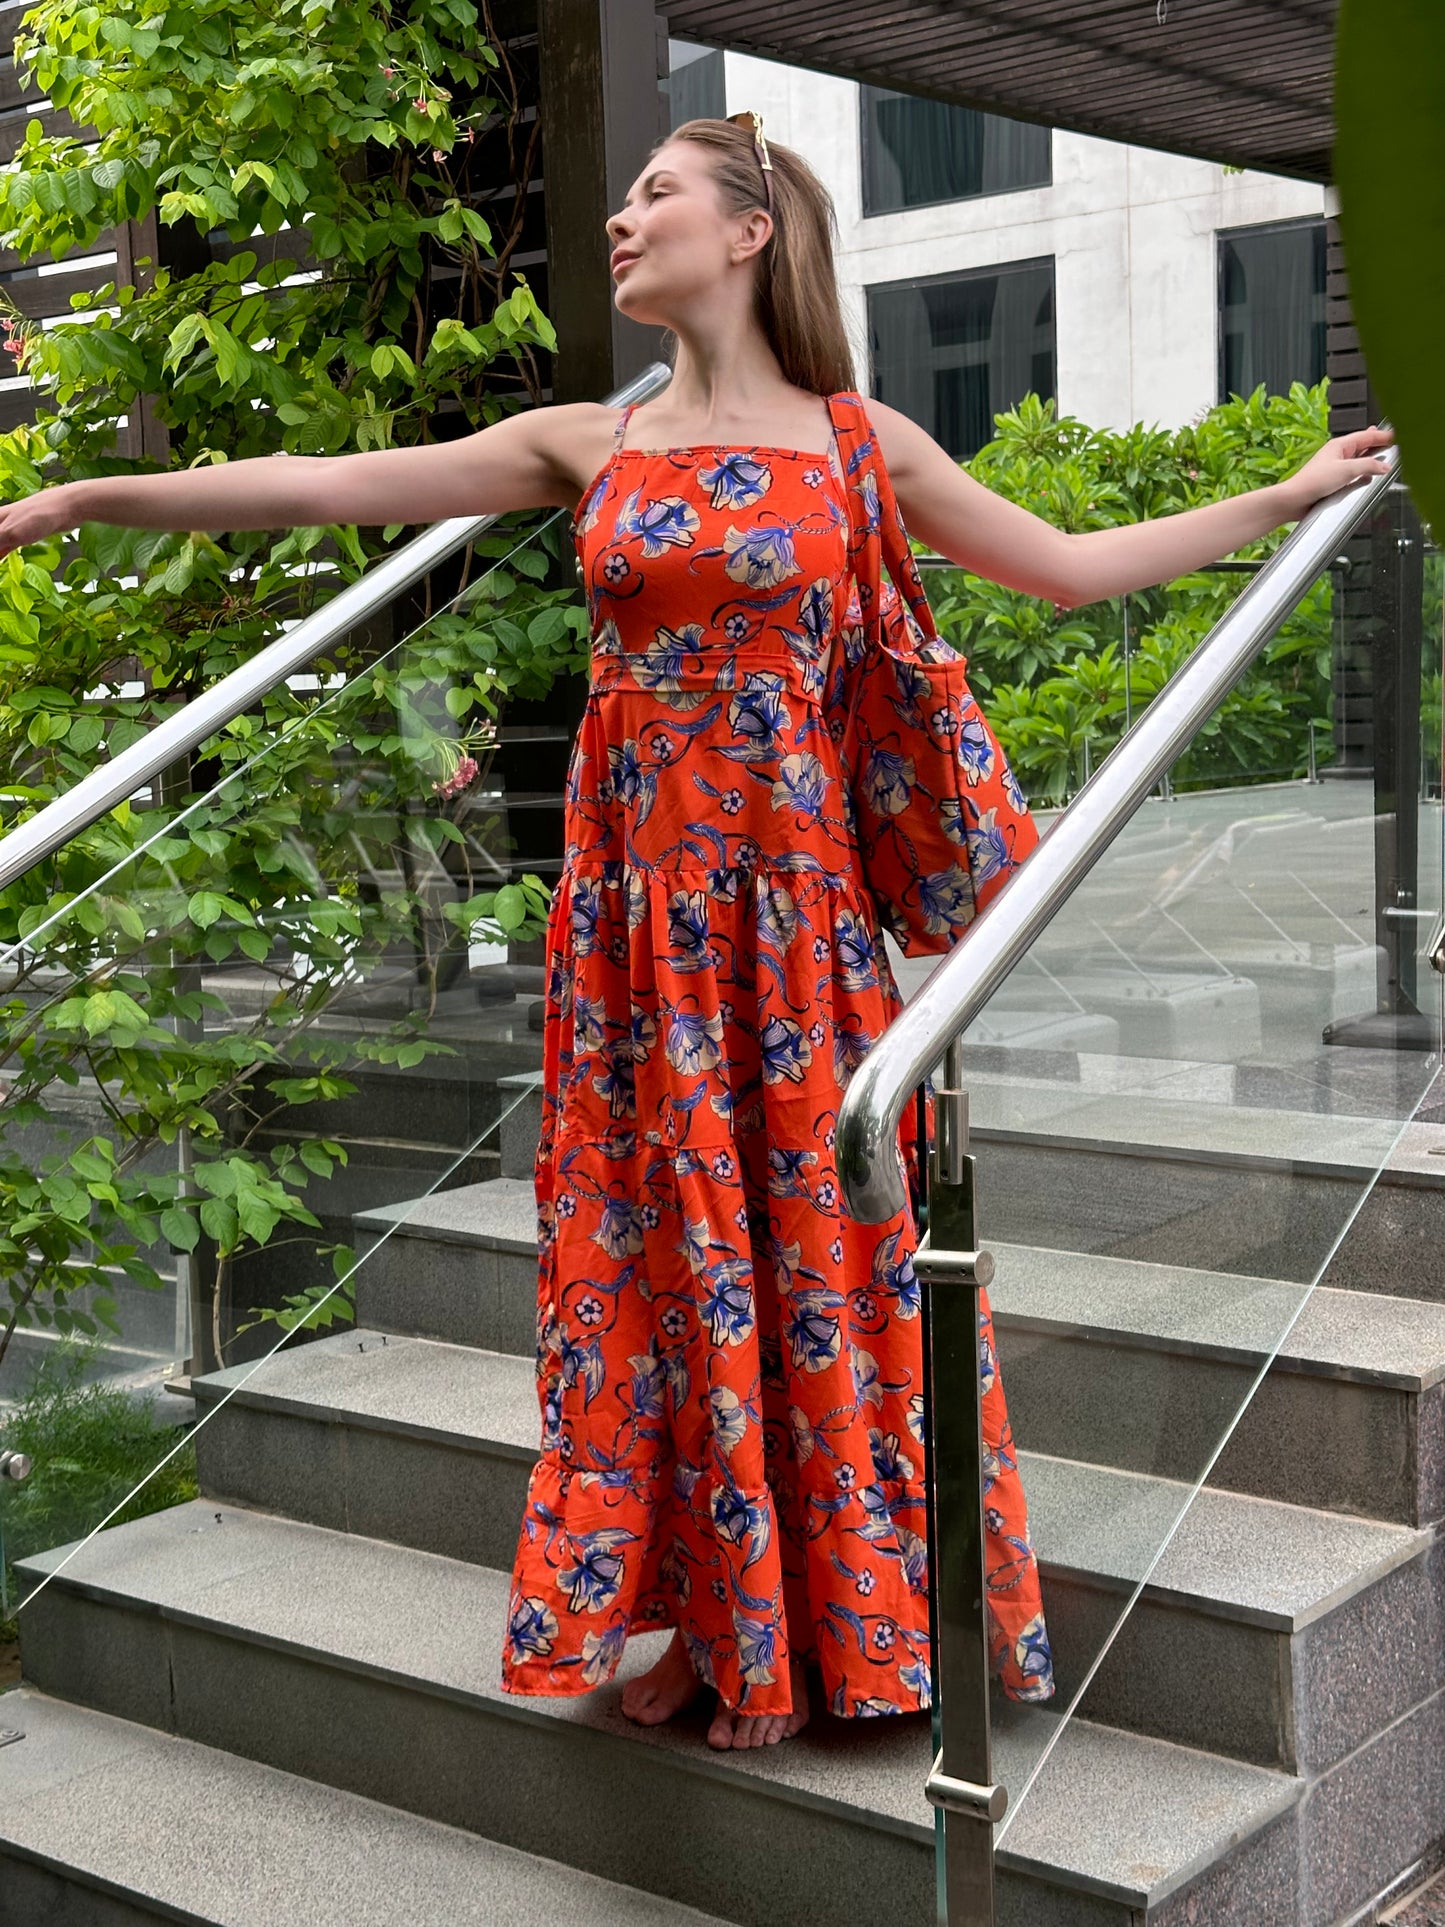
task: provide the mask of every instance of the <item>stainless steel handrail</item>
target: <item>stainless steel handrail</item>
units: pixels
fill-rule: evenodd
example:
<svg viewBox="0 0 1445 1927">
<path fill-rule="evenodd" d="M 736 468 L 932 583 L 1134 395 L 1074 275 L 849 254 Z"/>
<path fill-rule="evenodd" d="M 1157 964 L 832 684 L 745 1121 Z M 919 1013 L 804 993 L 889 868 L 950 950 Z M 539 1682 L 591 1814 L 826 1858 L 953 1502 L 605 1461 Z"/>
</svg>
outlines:
<svg viewBox="0 0 1445 1927">
<path fill-rule="evenodd" d="M 193 750 L 291 674 L 298 672 L 336 641 L 498 520 L 492 514 L 443 520 L 379 562 L 308 617 L 115 758 L 98 766 L 89 775 L 0 840 L 0 889 L 5 887 L 151 782 L 175 760 Z M 608 396 L 605 405 L 614 408 L 646 400 L 666 386 L 672 371 L 657 361 Z"/>
<path fill-rule="evenodd" d="M 1345 539 L 1390 487 L 1399 456 L 1393 446 L 1384 452 L 1391 472 L 1353 485 L 1314 505 L 1059 817 L 1008 885 L 938 965 L 854 1073 L 839 1112 L 834 1143 L 845 1204 L 853 1218 L 879 1223 L 904 1208 L 905 1194 L 896 1143 L 904 1104 L 944 1055 L 946 1046 L 968 1027 L 1254 659 L 1312 582 L 1333 561 Z"/>
</svg>

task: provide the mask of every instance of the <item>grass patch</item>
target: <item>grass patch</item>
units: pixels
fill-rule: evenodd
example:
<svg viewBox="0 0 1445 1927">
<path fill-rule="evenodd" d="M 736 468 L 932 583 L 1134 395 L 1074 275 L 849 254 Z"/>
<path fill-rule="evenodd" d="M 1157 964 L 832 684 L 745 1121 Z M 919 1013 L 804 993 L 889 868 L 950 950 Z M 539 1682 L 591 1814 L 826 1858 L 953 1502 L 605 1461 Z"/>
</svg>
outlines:
<svg viewBox="0 0 1445 1927">
<path fill-rule="evenodd" d="M 197 1497 L 194 1447 L 190 1442 L 138 1492 L 134 1488 L 185 1435 L 185 1429 L 154 1424 L 155 1391 L 142 1395 L 83 1380 L 101 1341 L 66 1339 L 38 1363 L 19 1401 L 0 1417 L 0 1432 L 8 1448 L 30 1455 L 34 1467 L 26 1481 L 0 1484 L 0 1649 L 18 1637 L 19 1590 L 13 1562 L 84 1536 L 121 1501 L 127 1501 L 111 1524 L 120 1524 Z"/>
</svg>

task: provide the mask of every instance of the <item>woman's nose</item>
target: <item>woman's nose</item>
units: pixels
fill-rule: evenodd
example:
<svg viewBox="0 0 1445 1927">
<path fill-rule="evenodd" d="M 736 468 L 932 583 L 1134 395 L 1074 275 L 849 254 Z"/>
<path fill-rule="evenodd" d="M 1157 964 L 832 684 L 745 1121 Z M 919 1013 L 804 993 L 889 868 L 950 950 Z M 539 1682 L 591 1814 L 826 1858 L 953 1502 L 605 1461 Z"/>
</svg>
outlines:
<svg viewBox="0 0 1445 1927">
<path fill-rule="evenodd" d="M 616 245 L 630 228 L 630 218 L 625 210 L 611 215 L 605 223 L 605 230 L 609 239 Z"/>
</svg>

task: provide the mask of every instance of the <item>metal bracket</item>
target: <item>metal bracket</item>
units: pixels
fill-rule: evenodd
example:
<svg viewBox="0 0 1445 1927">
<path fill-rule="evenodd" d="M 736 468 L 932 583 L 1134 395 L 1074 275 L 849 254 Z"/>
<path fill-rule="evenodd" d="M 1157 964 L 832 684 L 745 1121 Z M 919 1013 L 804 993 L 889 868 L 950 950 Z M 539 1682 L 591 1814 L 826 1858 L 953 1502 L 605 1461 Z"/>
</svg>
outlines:
<svg viewBox="0 0 1445 1927">
<path fill-rule="evenodd" d="M 1431 965 L 1437 973 L 1445 974 L 1445 918 L 1444 917 L 1428 942 L 1426 954 Z"/>
<path fill-rule="evenodd" d="M 19 1729 L 0 1728 L 0 1747 L 23 1740 L 25 1733 Z"/>
<path fill-rule="evenodd" d="M 927 1277 L 958 1278 L 986 1289 L 992 1284 L 996 1271 L 996 1264 L 992 1253 L 986 1250 L 969 1251 L 937 1250 L 930 1248 L 925 1237 L 914 1250 L 914 1270 Z"/>
<path fill-rule="evenodd" d="M 16 1482 L 21 1481 L 28 1477 L 32 1469 L 32 1460 L 28 1455 L 0 1448 L 0 1479 Z"/>
<path fill-rule="evenodd" d="M 1008 1805 L 1008 1793 L 1001 1785 L 984 1786 L 952 1777 L 941 1770 L 941 1753 L 936 1759 L 925 1785 L 925 1793 L 932 1804 L 947 1811 L 994 1825 L 1003 1817 Z"/>
</svg>

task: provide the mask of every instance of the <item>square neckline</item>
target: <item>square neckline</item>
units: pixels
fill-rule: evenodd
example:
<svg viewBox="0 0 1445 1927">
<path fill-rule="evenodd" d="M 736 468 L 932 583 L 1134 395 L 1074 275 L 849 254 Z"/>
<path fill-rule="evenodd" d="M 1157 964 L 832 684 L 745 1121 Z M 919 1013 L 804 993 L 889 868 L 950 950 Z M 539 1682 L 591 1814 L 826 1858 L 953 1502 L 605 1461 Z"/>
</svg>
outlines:
<svg viewBox="0 0 1445 1927">
<path fill-rule="evenodd" d="M 832 397 L 826 397 L 832 427 L 828 447 L 822 452 L 762 443 L 707 442 L 656 448 L 629 448 L 621 446 L 621 438 L 638 404 L 628 404 L 622 411 L 609 455 L 582 490 L 571 517 L 574 534 L 588 502 L 620 455 L 641 455 L 655 457 L 694 456 L 705 453 L 747 453 L 752 451 L 815 462 L 831 473 L 834 458 L 839 452 L 839 424 L 832 405 Z"/>
</svg>

